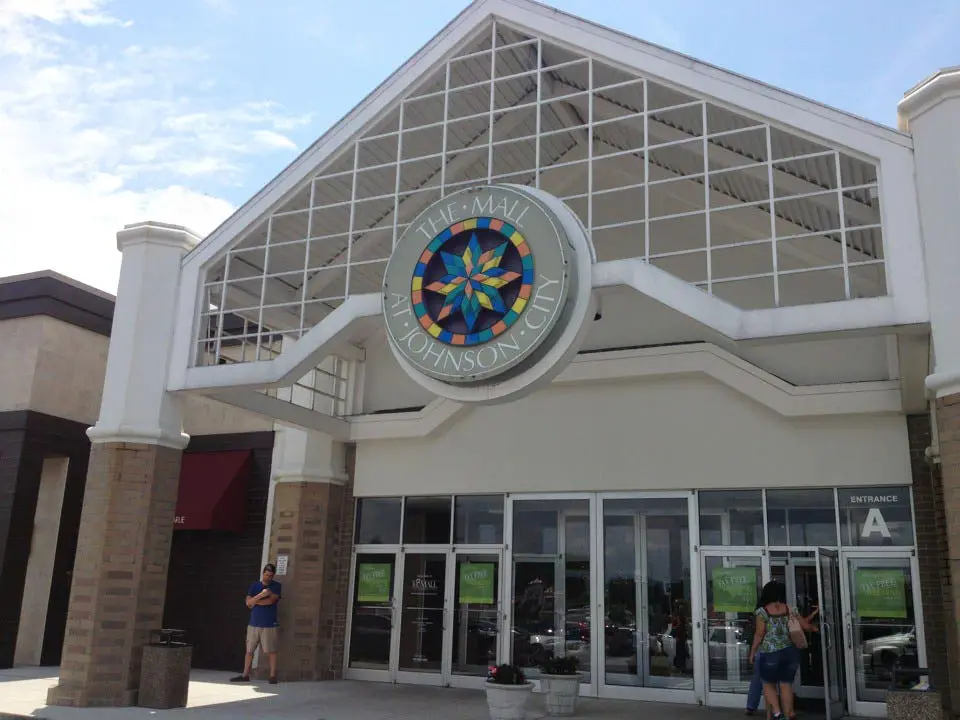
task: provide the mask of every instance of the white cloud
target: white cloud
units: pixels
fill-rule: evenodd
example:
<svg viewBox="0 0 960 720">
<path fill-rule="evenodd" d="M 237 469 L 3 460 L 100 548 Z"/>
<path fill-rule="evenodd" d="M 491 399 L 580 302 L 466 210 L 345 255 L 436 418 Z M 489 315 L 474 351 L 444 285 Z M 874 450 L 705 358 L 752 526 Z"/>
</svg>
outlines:
<svg viewBox="0 0 960 720">
<path fill-rule="evenodd" d="M 220 100 L 202 73 L 203 53 L 194 49 L 129 44 L 130 24 L 110 13 L 106 0 L 0 0 L 0 276 L 49 268 L 114 293 L 121 262 L 114 236 L 125 224 L 149 219 L 185 225 L 203 236 L 232 213 L 233 205 L 215 193 L 243 181 L 247 163 L 258 154 L 296 149 L 287 133 L 310 119 L 290 116 L 274 104 Z M 64 31 L 69 26 L 107 26 L 114 47 L 70 41 Z"/>
</svg>

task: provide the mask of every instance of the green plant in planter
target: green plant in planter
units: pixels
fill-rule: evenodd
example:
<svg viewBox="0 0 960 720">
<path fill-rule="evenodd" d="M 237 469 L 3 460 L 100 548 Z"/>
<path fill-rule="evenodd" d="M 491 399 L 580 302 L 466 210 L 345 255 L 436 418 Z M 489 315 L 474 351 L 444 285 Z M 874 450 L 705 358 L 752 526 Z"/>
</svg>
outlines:
<svg viewBox="0 0 960 720">
<path fill-rule="evenodd" d="M 540 664 L 540 672 L 545 675 L 564 675 L 562 676 L 576 675 L 579 670 L 579 662 L 577 658 L 572 656 L 564 657 L 552 657 L 545 660 Z"/>
<path fill-rule="evenodd" d="M 525 675 L 519 667 L 507 664 L 503 664 L 489 669 L 487 682 L 495 684 L 506 685 L 524 685 L 527 681 Z"/>
</svg>

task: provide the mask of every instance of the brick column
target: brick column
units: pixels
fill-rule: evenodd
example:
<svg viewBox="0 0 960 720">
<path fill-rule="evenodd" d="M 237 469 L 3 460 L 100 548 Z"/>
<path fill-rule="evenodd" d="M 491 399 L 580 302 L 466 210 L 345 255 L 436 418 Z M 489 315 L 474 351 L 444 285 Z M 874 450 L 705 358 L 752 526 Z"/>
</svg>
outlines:
<svg viewBox="0 0 960 720">
<path fill-rule="evenodd" d="M 148 223 L 125 228 L 116 238 L 123 257 L 99 420 L 87 433 L 93 443 L 88 467 L 61 666 L 60 683 L 49 691 L 48 704 L 74 706 L 118 706 L 136 704 L 142 651 L 151 630 L 161 628 L 182 450 L 190 439 L 182 433 L 181 400 L 166 391 L 169 353 L 177 310 L 171 299 L 176 296 L 181 258 L 198 240 L 184 228 Z"/>
<path fill-rule="evenodd" d="M 149 640 L 150 631 L 161 627 L 166 579 L 178 487 L 181 451 L 148 444 L 106 443 L 93 446 L 83 504 L 83 518 L 79 535 L 60 679 L 51 699 L 58 705 L 85 706 L 133 705 L 139 678 L 141 649 Z"/>
<path fill-rule="evenodd" d="M 934 481 L 943 519 L 941 543 L 945 550 L 941 576 L 941 587 L 938 596 L 942 601 L 944 616 L 944 639 L 949 675 L 942 680 L 941 691 L 949 695 L 948 706 L 952 717 L 960 717 L 960 392 L 936 399 L 936 411 L 940 465 L 939 472 L 934 471 Z"/>
<path fill-rule="evenodd" d="M 280 644 L 277 675 L 281 681 L 335 679 L 342 675 L 346 612 L 353 515 L 352 475 L 346 462 L 353 454 L 323 434 L 279 427 L 274 459 L 272 507 L 268 557 L 287 556 L 288 574 L 277 578 L 283 585 L 283 599 L 280 606 Z M 261 677 L 266 671 L 266 661 L 261 659 L 257 673 Z"/>
<path fill-rule="evenodd" d="M 949 689 L 960 682 L 960 664 L 957 651 L 960 647 L 956 641 L 956 627 L 950 575 L 947 525 L 942 480 L 939 466 L 928 457 L 928 450 L 933 443 L 930 414 L 907 417 L 910 447 L 918 558 L 927 658 L 934 686 L 943 691 L 944 708 L 949 712 L 954 706 Z"/>
</svg>

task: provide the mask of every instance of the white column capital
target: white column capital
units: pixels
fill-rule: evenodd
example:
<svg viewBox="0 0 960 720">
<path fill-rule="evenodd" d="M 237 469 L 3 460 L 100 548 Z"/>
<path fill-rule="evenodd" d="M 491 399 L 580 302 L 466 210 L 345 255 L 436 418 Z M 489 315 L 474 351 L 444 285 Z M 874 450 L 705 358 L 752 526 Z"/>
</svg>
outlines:
<svg viewBox="0 0 960 720">
<path fill-rule="evenodd" d="M 122 253 L 121 271 L 114 313 L 100 413 L 97 424 L 87 431 L 93 443 L 121 442 L 153 444 L 183 449 L 190 439 L 182 430 L 182 398 L 167 392 L 167 375 L 176 314 L 181 260 L 199 241 L 198 237 L 182 227 L 154 222 L 146 222 L 127 226 L 117 233 L 117 245 Z"/>
<path fill-rule="evenodd" d="M 167 246 L 180 251 L 185 254 L 194 248 L 202 239 L 184 226 L 148 221 L 144 222 L 125 225 L 123 229 L 117 232 L 117 248 L 122 252 L 132 246 L 145 243 L 157 246 Z"/>
<path fill-rule="evenodd" d="M 906 93 L 898 105 L 898 113 L 900 117 L 902 129 L 909 131 L 914 120 L 933 109 L 942 102 L 954 98 L 960 98 L 960 65 L 940 70 L 916 85 Z"/>
</svg>

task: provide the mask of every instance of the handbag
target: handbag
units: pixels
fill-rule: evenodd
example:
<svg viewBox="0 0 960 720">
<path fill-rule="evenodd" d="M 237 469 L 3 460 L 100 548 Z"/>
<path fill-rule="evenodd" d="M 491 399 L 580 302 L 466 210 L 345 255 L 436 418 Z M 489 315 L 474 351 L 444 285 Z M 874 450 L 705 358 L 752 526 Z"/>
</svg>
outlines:
<svg viewBox="0 0 960 720">
<path fill-rule="evenodd" d="M 806 649 L 808 645 L 807 637 L 800 623 L 799 617 L 796 612 L 791 611 L 788 622 L 788 629 L 791 640 L 797 649 Z"/>
</svg>

